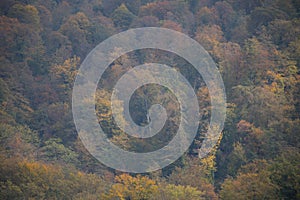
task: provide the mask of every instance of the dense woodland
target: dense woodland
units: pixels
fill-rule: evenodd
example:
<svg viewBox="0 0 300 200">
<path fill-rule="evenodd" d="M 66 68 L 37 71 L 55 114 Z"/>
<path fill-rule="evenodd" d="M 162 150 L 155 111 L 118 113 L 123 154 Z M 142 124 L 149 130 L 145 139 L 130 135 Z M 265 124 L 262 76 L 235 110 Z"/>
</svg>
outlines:
<svg viewBox="0 0 300 200">
<path fill-rule="evenodd" d="M 0 199 L 87 199 L 154 200 L 241 199 L 300 199 L 300 18 L 300 0 L 181 0 L 166 1 L 154 0 L 48 0 L 0 0 L 0 7 L 0 144 Z M 140 140 L 131 138 L 117 128 L 111 115 L 110 105 L 111 85 L 130 68 L 147 61 L 161 61 L 177 68 L 194 83 L 203 113 L 198 134 L 188 152 L 171 165 L 161 170 L 145 174 L 128 174 L 108 168 L 91 156 L 85 148 L 78 137 L 72 117 L 71 102 L 72 86 L 79 66 L 89 52 L 102 41 L 114 34 L 132 28 L 149 26 L 169 28 L 185 33 L 197 41 L 207 50 L 214 60 L 222 75 L 226 89 L 227 101 L 227 117 L 224 129 L 218 144 L 208 156 L 200 160 L 196 151 L 201 145 L 201 134 L 206 130 L 210 117 L 210 96 L 207 88 L 186 61 L 175 55 L 157 50 L 136 51 L 122 56 L 114 62 L 106 72 L 96 94 L 96 106 L 99 122 L 111 140 L 125 149 L 142 152 L 161 147 L 172 137 L 178 119 L 171 117 L 168 124 L 161 134 L 150 140 Z M 160 99 L 150 99 L 158 95 L 159 89 L 149 89 L 145 88 L 138 89 L 132 101 L 133 117 L 140 125 L 146 122 L 145 113 L 148 108 L 143 106 L 146 98 L 151 103 L 164 100 L 165 106 L 176 110 L 179 104 L 173 101 L 171 92 L 164 92 Z"/>
</svg>

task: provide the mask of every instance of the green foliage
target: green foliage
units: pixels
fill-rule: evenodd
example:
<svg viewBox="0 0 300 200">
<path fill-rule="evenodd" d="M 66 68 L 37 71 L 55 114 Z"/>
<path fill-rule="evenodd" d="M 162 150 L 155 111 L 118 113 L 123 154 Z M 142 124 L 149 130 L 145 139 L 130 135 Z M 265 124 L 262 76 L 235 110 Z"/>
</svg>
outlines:
<svg viewBox="0 0 300 200">
<path fill-rule="evenodd" d="M 268 25 L 268 23 L 277 19 L 284 19 L 286 18 L 286 14 L 281 11 L 277 9 L 273 9 L 267 8 L 267 9 L 260 7 L 258 8 L 256 8 L 251 14 L 251 15 L 248 27 L 250 32 L 251 32 L 259 28 L 263 25 Z"/>
<path fill-rule="evenodd" d="M 280 198 L 299 199 L 300 197 L 300 177 L 299 170 L 300 160 L 300 156 L 299 149 L 293 148 L 286 148 L 288 149 L 283 149 L 283 152 L 278 156 L 277 156 L 271 164 L 270 171 L 272 172 L 271 177 L 271 179 L 279 186 L 280 194 Z"/>
<path fill-rule="evenodd" d="M 1 0 L 0 5 L 0 171 L 0 199 L 179 199 L 281 199 L 300 199 L 299 195 L 300 101 L 300 38 L 300 4 L 298 0 L 181 0 L 167 1 L 145 0 L 82 0 L 47 1 L 37 0 Z M 210 95 L 207 88 L 193 68 L 187 62 L 175 55 L 159 50 L 141 50 L 124 55 L 113 62 L 104 74 L 99 84 L 100 89 L 95 94 L 97 116 L 100 124 L 110 140 L 123 149 L 144 152 L 152 151 L 168 144 L 178 127 L 179 105 L 172 93 L 165 88 L 159 87 L 140 87 L 134 94 L 130 104 L 132 118 L 139 125 L 148 124 L 147 111 L 153 103 L 162 103 L 168 111 L 168 122 L 161 132 L 151 139 L 134 138 L 118 129 L 111 114 L 110 101 L 112 87 L 124 73 L 133 67 L 148 62 L 164 63 L 173 67 L 184 75 L 195 89 L 203 115 L 199 127 L 199 132 L 189 150 L 177 161 L 161 172 L 135 176 L 125 175 L 107 168 L 90 155 L 77 137 L 71 110 L 71 94 L 74 81 L 80 63 L 97 44 L 118 31 L 126 30 L 131 27 L 145 27 L 149 26 L 164 27 L 186 33 L 200 43 L 214 59 L 225 83 L 227 99 L 227 118 L 220 142 L 206 158 L 199 160 L 196 155 L 208 126 L 211 112 Z"/>
<path fill-rule="evenodd" d="M 20 22 L 28 24 L 31 24 L 35 26 L 38 26 L 40 22 L 40 19 L 38 14 L 38 10 L 34 6 L 30 5 L 23 6 L 22 4 L 15 4 L 10 8 L 8 12 L 8 16 L 12 18 L 17 18 Z"/>
<path fill-rule="evenodd" d="M 0 126 L 0 137 L 1 145 L 0 152 L 1 150 L 1 155 L 23 157 L 32 158 L 36 157 L 37 149 L 40 143 L 37 132 L 33 131 L 29 128 L 25 126 L 17 125 L 19 126 L 12 126 L 8 124 L 5 124 L 1 123 Z"/>
<path fill-rule="evenodd" d="M 46 141 L 41 149 L 41 155 L 42 159 L 49 161 L 62 161 L 66 163 L 71 163 L 74 165 L 76 165 L 78 161 L 77 159 L 78 155 L 73 151 L 70 149 L 65 147 L 60 139 L 50 138 L 52 139 L 50 139 Z"/>
<path fill-rule="evenodd" d="M 84 197 L 91 199 L 98 199 L 100 195 L 105 189 L 105 182 L 95 175 L 90 175 L 79 172 L 72 169 L 62 168 L 57 166 L 35 162 L 25 161 L 17 161 L 13 159 L 5 159 L 1 158 L 0 173 L 1 177 L 0 186 L 0 198 L 3 199 L 55 199 L 81 199 Z"/>
<path fill-rule="evenodd" d="M 132 21 L 134 20 L 135 16 L 134 14 L 129 11 L 125 4 L 121 4 L 112 14 L 112 19 L 116 27 L 118 27 L 122 30 L 124 30 L 129 27 Z"/>
</svg>

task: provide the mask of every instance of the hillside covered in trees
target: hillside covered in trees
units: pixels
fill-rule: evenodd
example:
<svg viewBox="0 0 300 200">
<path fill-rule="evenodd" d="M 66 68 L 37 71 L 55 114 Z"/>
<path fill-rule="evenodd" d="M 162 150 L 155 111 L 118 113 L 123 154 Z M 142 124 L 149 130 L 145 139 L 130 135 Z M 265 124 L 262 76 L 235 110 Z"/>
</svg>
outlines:
<svg viewBox="0 0 300 200">
<path fill-rule="evenodd" d="M 0 181 L 0 199 L 100 199 L 141 200 L 254 199 L 300 199 L 300 0 L 133 0 L 0 0 Z M 202 141 L 202 133 L 207 130 L 211 113 L 210 95 L 206 85 L 194 72 L 186 61 L 178 56 L 159 50 L 134 51 L 122 56 L 112 63 L 105 73 L 96 93 L 96 109 L 99 122 L 112 142 L 127 150 L 141 152 L 146 152 L 166 145 L 178 127 L 176 115 L 170 115 L 169 123 L 158 136 L 150 140 L 132 138 L 116 127 L 110 108 L 111 85 L 117 81 L 125 72 L 141 63 L 160 61 L 176 68 L 186 77 L 191 80 L 197 95 L 203 115 L 199 125 L 199 131 L 188 151 L 170 166 L 154 172 L 142 174 L 128 174 L 107 167 L 97 160 L 86 150 L 78 136 L 72 116 L 72 89 L 78 68 L 89 52 L 101 42 L 114 34 L 133 28 L 140 27 L 163 27 L 184 33 L 200 43 L 215 61 L 224 81 L 227 99 L 227 116 L 224 129 L 217 145 L 206 158 L 199 159 L 197 153 Z M 145 101 L 153 102 L 165 101 L 164 106 L 172 110 L 178 110 L 178 105 L 170 92 L 166 91 L 161 95 L 159 88 L 150 89 L 146 87 L 137 90 L 131 103 L 132 117 L 139 124 L 147 124 Z M 152 99 L 157 95 L 162 99 Z"/>
</svg>

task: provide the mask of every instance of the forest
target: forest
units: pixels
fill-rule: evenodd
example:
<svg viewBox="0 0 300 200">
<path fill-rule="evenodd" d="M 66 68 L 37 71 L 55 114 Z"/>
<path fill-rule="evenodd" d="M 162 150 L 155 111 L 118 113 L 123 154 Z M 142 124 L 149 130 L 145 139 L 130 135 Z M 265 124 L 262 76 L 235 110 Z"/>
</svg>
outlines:
<svg viewBox="0 0 300 200">
<path fill-rule="evenodd" d="M 246 199 L 300 199 L 300 0 L 294 0 L 45 0 L 0 0 L 0 199 L 22 199 L 151 200 Z M 78 136 L 72 113 L 72 89 L 79 67 L 90 51 L 103 41 L 113 35 L 130 29 L 143 27 L 161 27 L 184 33 L 202 45 L 215 62 L 224 82 L 226 94 L 226 118 L 225 125 L 217 144 L 206 157 L 199 159 L 197 150 L 201 147 L 203 136 L 209 125 L 212 107 L 210 94 L 206 85 L 187 61 L 172 53 L 154 49 L 147 49 L 130 52 L 116 59 L 104 73 L 95 94 L 97 119 L 110 141 L 128 151 L 149 152 L 166 145 L 178 128 L 178 102 L 174 101 L 174 95 L 167 90 L 162 91 L 159 87 L 150 88 L 145 86 L 137 89 L 130 102 L 131 116 L 138 125 L 148 124 L 146 115 L 149 105 L 144 106 L 146 101 L 151 104 L 163 101 L 165 107 L 174 112 L 169 115 L 168 123 L 157 136 L 147 140 L 133 138 L 118 128 L 112 116 L 110 100 L 112 92 L 111 86 L 127 71 L 142 63 L 150 62 L 162 62 L 174 67 L 192 82 L 197 96 L 202 114 L 197 135 L 189 148 L 180 158 L 170 165 L 160 170 L 139 174 L 122 172 L 106 166 L 91 155 Z"/>
</svg>

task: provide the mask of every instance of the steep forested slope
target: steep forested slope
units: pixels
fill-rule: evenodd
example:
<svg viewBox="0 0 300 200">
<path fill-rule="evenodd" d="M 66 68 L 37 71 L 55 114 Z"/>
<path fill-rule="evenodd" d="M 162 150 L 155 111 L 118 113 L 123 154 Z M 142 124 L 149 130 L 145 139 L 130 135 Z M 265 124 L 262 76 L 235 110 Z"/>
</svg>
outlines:
<svg viewBox="0 0 300 200">
<path fill-rule="evenodd" d="M 300 199 L 300 193 L 300 72 L 300 0 L 176 0 L 170 1 L 148 0 L 123 1 L 119 0 L 0 0 L 0 149 L 0 199 L 218 199 Z M 186 61 L 173 54 L 157 50 L 147 50 L 128 53 L 112 63 L 96 93 L 96 106 L 99 122 L 111 140 L 126 150 L 148 151 L 166 144 L 176 129 L 176 117 L 170 119 L 170 124 L 163 131 L 163 135 L 148 142 L 131 138 L 116 127 L 109 108 L 111 91 L 110 85 L 129 69 L 146 61 L 159 61 L 170 65 L 174 64 L 194 85 L 203 113 L 198 134 L 188 152 L 173 164 L 159 171 L 141 175 L 122 173 L 106 167 L 89 154 L 78 137 L 73 120 L 71 106 L 71 96 L 74 79 L 81 63 L 93 48 L 108 37 L 127 29 L 148 26 L 168 28 L 185 33 L 200 43 L 211 55 L 222 75 L 226 89 L 227 101 L 227 117 L 223 133 L 218 144 L 209 156 L 199 161 L 196 150 L 202 145 L 201 133 L 207 129 L 211 109 L 209 92 L 203 81 L 197 77 Z M 140 124 L 146 123 L 145 110 L 141 108 L 148 94 L 155 96 L 160 91 L 140 88 L 136 93 L 131 106 L 136 109 L 132 117 Z M 179 107 L 175 101 L 167 100 L 164 106 L 175 110 Z M 165 92 L 160 99 L 173 99 L 172 94 Z"/>
</svg>

